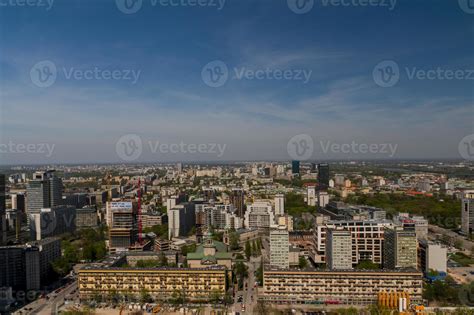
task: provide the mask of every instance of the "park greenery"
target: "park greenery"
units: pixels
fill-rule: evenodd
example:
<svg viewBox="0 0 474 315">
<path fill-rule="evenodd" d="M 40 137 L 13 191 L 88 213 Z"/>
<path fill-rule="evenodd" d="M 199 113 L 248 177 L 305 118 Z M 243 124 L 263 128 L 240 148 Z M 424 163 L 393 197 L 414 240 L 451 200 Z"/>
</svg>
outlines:
<svg viewBox="0 0 474 315">
<path fill-rule="evenodd" d="M 288 193 L 285 197 L 285 210 L 288 214 L 293 216 L 296 217 L 301 217 L 303 213 L 307 213 L 308 212 L 314 214 L 316 211 L 316 207 L 310 206 L 307 205 L 304 200 L 304 196 L 294 193 Z"/>
<path fill-rule="evenodd" d="M 406 212 L 417 215 L 421 215 L 428 219 L 430 224 L 437 225 L 444 228 L 453 229 L 457 229 L 460 222 L 460 204 L 459 200 L 455 200 L 448 196 L 412 196 L 401 194 L 387 194 L 377 193 L 373 195 L 366 195 L 358 194 L 348 196 L 345 200 L 346 203 L 353 204 L 362 204 L 382 208 L 386 210 L 389 218 L 399 212 Z"/>
<path fill-rule="evenodd" d="M 461 266 L 463 267 L 467 267 L 473 264 L 474 264 L 474 259 L 465 254 L 461 252 L 458 252 L 450 254 L 449 258 L 457 263 Z"/>
<path fill-rule="evenodd" d="M 106 237 L 106 228 L 101 226 L 100 228 L 96 229 L 89 228 L 80 230 L 63 238 L 61 242 L 61 247 L 63 251 L 62 257 L 53 262 L 52 265 L 53 269 L 58 276 L 64 276 L 71 271 L 73 265 L 82 262 L 94 262 L 103 259 L 107 254 L 105 241 Z"/>
</svg>

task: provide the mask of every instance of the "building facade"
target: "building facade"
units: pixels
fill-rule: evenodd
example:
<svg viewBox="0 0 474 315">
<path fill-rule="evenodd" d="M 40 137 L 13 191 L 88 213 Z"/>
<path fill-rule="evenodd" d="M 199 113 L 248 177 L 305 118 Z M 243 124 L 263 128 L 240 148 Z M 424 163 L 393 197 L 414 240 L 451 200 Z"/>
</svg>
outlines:
<svg viewBox="0 0 474 315">
<path fill-rule="evenodd" d="M 351 251 L 352 255 L 352 262 L 353 266 L 358 264 L 359 262 L 368 260 L 378 264 L 382 264 L 383 251 L 384 233 L 385 228 L 394 226 L 392 222 L 387 220 L 377 221 L 379 220 L 359 220 L 355 221 L 339 220 L 316 223 L 314 230 L 314 246 L 311 253 L 311 257 L 315 263 L 326 263 L 326 236 L 328 228 L 342 228 L 350 231 L 352 238 L 352 247 Z"/>
<path fill-rule="evenodd" d="M 270 202 L 262 201 L 258 201 L 247 206 L 247 210 L 245 214 L 245 226 L 250 229 L 256 228 L 259 229 L 268 229 L 271 225 L 275 224 L 274 212 L 273 211 L 272 206 Z"/>
<path fill-rule="evenodd" d="M 432 243 L 425 240 L 419 241 L 418 254 L 418 266 L 425 274 L 431 271 L 436 271 L 440 273 L 447 273 L 447 248 L 442 246 L 438 244 Z"/>
<path fill-rule="evenodd" d="M 88 228 L 93 228 L 98 226 L 98 217 L 97 210 L 94 208 L 85 207 L 87 208 L 82 208 L 76 209 L 76 227 L 77 229 Z"/>
<path fill-rule="evenodd" d="M 326 248 L 326 262 L 329 269 L 334 270 L 345 270 L 352 269 L 352 239 L 350 230 L 336 229 L 327 229 Z"/>
<path fill-rule="evenodd" d="M 196 226 L 196 218 L 195 203 L 184 203 L 175 206 L 168 211 L 168 223 L 169 239 L 172 239 L 174 237 L 187 236 L 191 229 Z"/>
<path fill-rule="evenodd" d="M 272 267 L 285 268 L 289 268 L 289 232 L 285 226 L 275 226 L 270 229 L 270 234 L 269 238 L 270 242 L 270 253 L 269 251 L 270 259 L 270 264 Z"/>
<path fill-rule="evenodd" d="M 78 271 L 78 282 L 79 292 L 81 300 L 87 300 L 96 295 L 109 296 L 113 293 L 121 295 L 134 295 L 138 297 L 144 290 L 157 300 L 168 300 L 177 294 L 181 294 L 186 301 L 191 301 L 202 302 L 209 301 L 216 292 L 224 297 L 227 287 L 227 272 L 224 267 L 204 268 L 108 268 L 92 265 L 83 268 Z"/>
<path fill-rule="evenodd" d="M 284 199 L 284 195 L 282 194 L 277 194 L 274 199 L 275 205 L 275 216 L 282 216 L 285 214 Z"/>
<path fill-rule="evenodd" d="M 265 269 L 262 294 L 258 297 L 270 303 L 281 304 L 326 304 L 353 305 L 368 305 L 377 303 L 377 295 L 381 292 L 406 292 L 414 303 L 422 303 L 422 273 L 415 270 L 393 271 L 389 270 L 357 271 L 326 271 L 314 270 L 306 271 Z"/>
<path fill-rule="evenodd" d="M 137 223 L 137 216 L 136 208 L 132 202 L 107 202 L 106 207 L 106 221 L 109 228 L 109 249 L 112 251 L 127 249 L 135 243 L 138 230 Z"/>
<path fill-rule="evenodd" d="M 401 268 L 418 268 L 417 258 L 418 256 L 417 249 L 417 244 L 416 233 L 413 231 L 406 231 L 398 227 L 386 229 L 384 235 L 384 263 L 383 261 L 384 268 L 390 269 Z"/>
<path fill-rule="evenodd" d="M 474 191 L 469 191 L 471 192 L 465 192 L 463 195 L 462 202 L 461 219 L 461 228 L 462 232 L 466 235 L 468 235 L 472 233 L 474 229 Z"/>
</svg>

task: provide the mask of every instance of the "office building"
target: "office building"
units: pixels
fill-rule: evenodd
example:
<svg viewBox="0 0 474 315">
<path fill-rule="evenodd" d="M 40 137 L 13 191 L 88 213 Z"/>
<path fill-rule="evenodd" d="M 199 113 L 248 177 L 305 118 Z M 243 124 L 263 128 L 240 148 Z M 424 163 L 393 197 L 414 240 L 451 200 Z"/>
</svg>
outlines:
<svg viewBox="0 0 474 315">
<path fill-rule="evenodd" d="M 408 294 L 412 303 L 417 304 L 422 303 L 422 290 L 423 284 L 422 273 L 412 269 L 408 270 L 364 270 L 342 271 L 318 270 L 285 270 L 270 268 L 264 268 L 264 274 L 263 287 L 260 298 L 270 304 L 318 304 L 323 305 L 327 304 L 352 306 L 357 305 L 372 305 L 378 303 L 378 294 L 382 292 L 404 292 Z"/>
<path fill-rule="evenodd" d="M 56 176 L 54 170 L 50 170 L 43 172 L 35 172 L 33 175 L 33 179 L 27 183 L 27 210 L 28 214 L 32 214 L 40 212 L 44 208 L 51 208 L 62 204 L 62 196 L 63 188 L 62 179 Z"/>
<path fill-rule="evenodd" d="M 231 204 L 235 207 L 237 215 L 241 218 L 244 218 L 245 208 L 245 191 L 239 188 L 233 188 L 231 193 L 229 197 L 230 201 Z"/>
<path fill-rule="evenodd" d="M 90 205 L 90 199 L 88 194 L 84 193 L 76 193 L 72 194 L 69 194 L 63 197 L 63 204 L 68 205 L 74 206 L 78 209 L 82 208 L 88 205 Z"/>
<path fill-rule="evenodd" d="M 137 222 L 137 213 L 135 205 L 131 202 L 107 202 L 106 207 L 106 221 L 109 228 L 109 249 L 112 251 L 122 251 L 126 250 L 134 244 L 136 240 L 138 231 Z"/>
<path fill-rule="evenodd" d="M 400 213 L 393 218 L 395 225 L 400 226 L 407 231 L 415 231 L 416 235 L 418 239 L 426 239 L 428 235 L 428 220 L 422 216 L 418 216 L 414 215 L 411 216 L 407 213 Z"/>
<path fill-rule="evenodd" d="M 172 239 L 173 237 L 186 236 L 191 232 L 192 228 L 196 226 L 196 218 L 195 203 L 182 203 L 171 208 L 168 212 L 168 231 L 169 239 Z"/>
<path fill-rule="evenodd" d="M 294 230 L 293 216 L 291 216 L 287 214 L 284 215 L 279 217 L 278 216 L 277 224 L 281 226 L 285 226 L 288 231 L 291 232 Z"/>
<path fill-rule="evenodd" d="M 270 242 L 270 253 L 269 251 L 270 259 L 270 264 L 272 267 L 285 268 L 289 268 L 289 232 L 285 226 L 273 226 L 270 230 L 270 234 L 269 238 Z"/>
<path fill-rule="evenodd" d="M 329 202 L 329 194 L 325 191 L 318 191 L 317 195 L 318 205 L 321 208 L 325 208 Z"/>
<path fill-rule="evenodd" d="M 330 174 L 329 173 L 329 164 L 325 163 L 322 163 L 318 164 L 318 174 L 317 178 L 318 184 L 318 190 L 327 190 L 329 187 Z"/>
<path fill-rule="evenodd" d="M 168 218 L 166 213 L 152 212 L 148 212 L 146 213 L 142 213 L 142 226 L 143 228 L 152 227 L 158 225 L 163 225 L 168 223 Z"/>
<path fill-rule="evenodd" d="M 265 201 L 257 201 L 247 206 L 245 216 L 245 224 L 246 228 L 253 229 L 253 228 L 260 229 L 267 229 L 275 223 L 274 213 L 272 207 L 272 203 Z"/>
<path fill-rule="evenodd" d="M 316 206 L 317 202 L 316 191 L 316 187 L 314 186 L 308 186 L 307 189 L 307 205 L 310 206 Z"/>
<path fill-rule="evenodd" d="M 76 229 L 76 209 L 72 206 L 57 206 L 50 208 L 44 208 L 40 210 L 40 212 L 29 214 L 29 224 L 30 236 L 32 240 L 40 240 L 46 237 L 56 236 L 67 233 L 73 233 Z"/>
<path fill-rule="evenodd" d="M 344 186 L 344 184 L 345 178 L 343 174 L 337 174 L 335 175 L 335 179 L 334 181 L 336 186 L 340 186 L 338 187 Z"/>
<path fill-rule="evenodd" d="M 418 253 L 418 268 L 426 274 L 431 271 L 435 271 L 441 273 L 447 273 L 447 248 L 438 244 L 433 243 L 426 240 L 422 240 L 419 242 Z"/>
<path fill-rule="evenodd" d="M 385 269 L 406 268 L 417 268 L 417 247 L 418 245 L 415 231 L 405 231 L 399 227 L 395 227 L 393 228 L 387 228 L 384 232 L 384 260 L 383 265 Z"/>
<path fill-rule="evenodd" d="M 352 269 L 352 238 L 350 230 L 336 229 L 327 229 L 326 246 L 326 262 L 329 269 L 334 270 L 345 270 Z"/>
<path fill-rule="evenodd" d="M 292 164 L 292 174 L 298 174 L 299 176 L 300 172 L 300 161 L 293 160 L 291 164 Z"/>
<path fill-rule="evenodd" d="M 85 208 L 80 208 L 76 209 L 76 227 L 77 229 L 88 228 L 94 228 L 98 226 L 98 216 L 97 211 L 95 208 L 91 207 L 83 207 Z"/>
<path fill-rule="evenodd" d="M 26 201 L 25 194 L 21 193 L 14 193 L 16 194 L 11 194 L 12 209 L 16 209 L 22 212 L 22 213 L 26 213 Z"/>
<path fill-rule="evenodd" d="M 274 202 L 275 200 L 275 216 L 283 216 L 285 212 L 284 199 L 284 195 L 282 194 L 276 194 L 275 197 Z"/>
<path fill-rule="evenodd" d="M 20 291 L 40 290 L 40 259 L 39 250 L 37 247 L 25 245 L 19 245 L 17 246 L 6 246 L 0 247 L 0 287 L 10 287 L 15 291 Z"/>
<path fill-rule="evenodd" d="M 352 262 L 353 266 L 357 265 L 360 261 L 371 261 L 376 264 L 382 265 L 384 233 L 385 228 L 394 226 L 392 221 L 386 220 L 381 221 L 369 220 L 332 220 L 328 221 L 324 219 L 316 223 L 313 230 L 314 247 L 310 254 L 315 263 L 326 263 L 326 239 L 327 229 L 334 229 L 341 228 L 350 231 L 352 236 Z"/>
<path fill-rule="evenodd" d="M 461 228 L 462 232 L 466 235 L 472 234 L 474 229 L 474 191 L 471 191 L 463 193 L 462 201 L 461 220 Z"/>
<path fill-rule="evenodd" d="M 49 237 L 39 241 L 31 242 L 26 245 L 38 248 L 39 254 L 39 261 L 40 281 L 41 285 L 48 283 L 55 277 L 55 273 L 52 267 L 53 262 L 61 257 L 61 239 L 54 237 Z"/>
</svg>

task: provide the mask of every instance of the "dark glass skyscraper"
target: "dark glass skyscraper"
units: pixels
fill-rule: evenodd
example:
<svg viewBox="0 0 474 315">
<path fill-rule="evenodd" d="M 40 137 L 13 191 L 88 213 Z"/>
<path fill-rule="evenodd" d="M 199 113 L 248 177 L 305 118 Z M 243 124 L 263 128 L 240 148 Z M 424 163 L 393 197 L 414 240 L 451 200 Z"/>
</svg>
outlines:
<svg viewBox="0 0 474 315">
<path fill-rule="evenodd" d="M 318 189 L 321 190 L 326 190 L 329 186 L 329 181 L 330 177 L 329 172 L 329 165 L 326 163 L 322 163 L 318 164 L 318 177 L 317 175 L 318 183 Z"/>
<path fill-rule="evenodd" d="M 292 174 L 300 174 L 300 161 L 293 160 L 292 163 Z"/>
</svg>

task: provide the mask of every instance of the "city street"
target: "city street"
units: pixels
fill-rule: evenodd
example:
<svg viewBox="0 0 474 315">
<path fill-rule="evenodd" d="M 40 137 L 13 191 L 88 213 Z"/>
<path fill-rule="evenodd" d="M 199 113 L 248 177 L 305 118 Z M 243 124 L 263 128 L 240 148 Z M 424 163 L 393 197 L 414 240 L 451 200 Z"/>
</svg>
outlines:
<svg viewBox="0 0 474 315">
<path fill-rule="evenodd" d="M 450 230 L 442 228 L 438 226 L 433 225 L 429 225 L 429 230 L 430 232 L 444 235 L 451 237 L 453 239 L 453 243 L 456 241 L 462 242 L 463 246 L 462 244 L 463 249 L 470 251 L 474 250 L 474 242 L 468 240 L 463 236 L 456 233 Z"/>
<path fill-rule="evenodd" d="M 66 299 L 73 291 L 77 289 L 77 280 L 65 286 L 60 288 L 62 290 L 58 293 L 54 293 L 58 290 L 52 292 L 48 294 L 49 300 L 45 298 L 40 298 L 13 313 L 14 314 L 42 314 L 46 315 L 52 314 L 53 308 L 59 307 L 63 305 Z"/>
<path fill-rule="evenodd" d="M 244 284 L 244 290 L 236 291 L 234 302 L 233 311 L 246 314 L 253 314 L 253 310 L 256 305 L 257 299 L 257 288 L 253 287 L 255 286 L 256 279 L 254 274 L 260 263 L 261 256 L 257 257 L 251 257 L 249 262 L 245 262 L 248 267 L 248 277 Z M 238 300 L 239 296 L 242 296 L 242 300 L 240 303 Z M 241 307 L 245 304 L 245 310 Z"/>
</svg>

